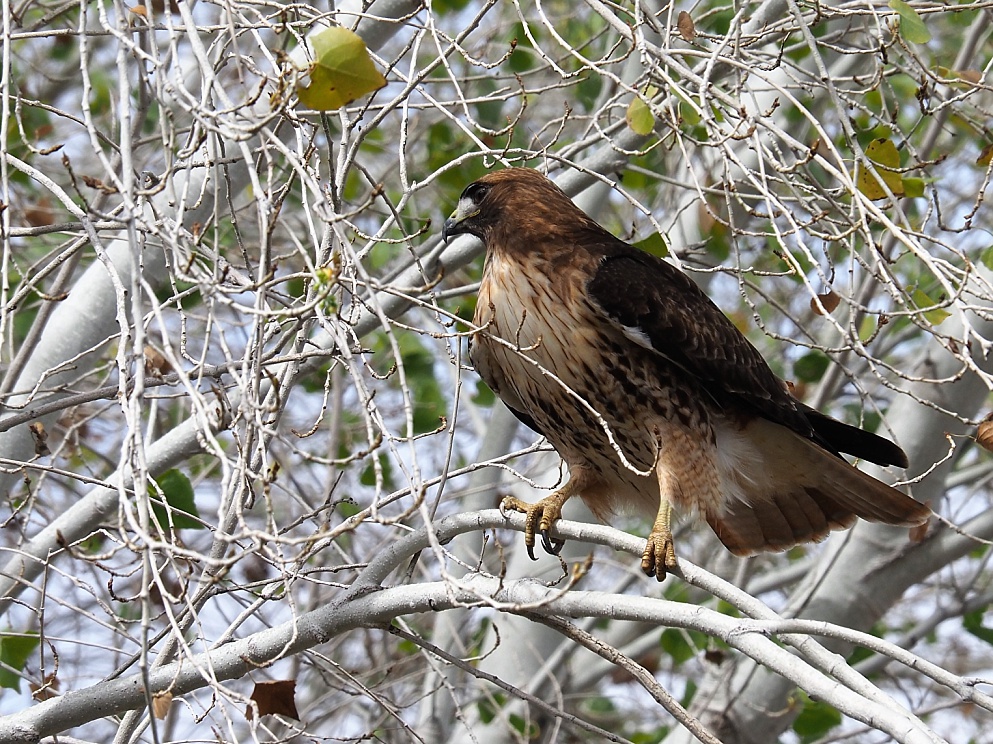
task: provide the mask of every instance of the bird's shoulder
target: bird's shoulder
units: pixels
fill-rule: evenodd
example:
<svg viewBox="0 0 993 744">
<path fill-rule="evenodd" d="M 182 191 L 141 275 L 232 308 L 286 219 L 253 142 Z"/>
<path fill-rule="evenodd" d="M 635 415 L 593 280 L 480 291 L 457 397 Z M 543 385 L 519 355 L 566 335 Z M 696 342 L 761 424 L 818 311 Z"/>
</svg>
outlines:
<svg viewBox="0 0 993 744">
<path fill-rule="evenodd" d="M 783 381 L 776 376 L 760 353 L 696 283 L 680 270 L 659 258 L 615 238 L 599 245 L 600 259 L 588 282 L 587 291 L 592 302 L 602 313 L 632 343 L 650 349 L 697 380 L 719 405 L 763 416 L 809 436 L 810 427 Z"/>
</svg>

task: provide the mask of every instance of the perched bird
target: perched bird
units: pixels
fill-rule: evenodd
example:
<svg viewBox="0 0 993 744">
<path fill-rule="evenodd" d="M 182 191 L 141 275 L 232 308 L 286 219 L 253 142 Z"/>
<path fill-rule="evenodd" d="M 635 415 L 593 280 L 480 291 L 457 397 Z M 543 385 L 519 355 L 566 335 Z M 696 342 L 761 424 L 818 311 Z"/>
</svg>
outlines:
<svg viewBox="0 0 993 744">
<path fill-rule="evenodd" d="M 467 232 L 485 243 L 486 259 L 474 320 L 478 330 L 471 342 L 470 357 L 478 373 L 520 420 L 548 440 L 569 467 L 569 481 L 533 505 L 508 496 L 502 507 L 526 513 L 525 541 L 532 559 L 536 530 L 547 552 L 557 552 L 563 544 L 549 535 L 565 501 L 578 494 L 602 521 L 623 506 L 657 514 L 640 566 L 661 581 L 677 564 L 670 525 L 672 509 L 702 515 L 731 553 L 745 555 L 823 539 L 832 530 L 850 527 L 858 518 L 895 525 L 919 525 L 929 517 L 930 509 L 848 464 L 840 451 L 882 465 L 908 466 L 906 454 L 894 443 L 826 416 L 798 401 L 756 350 L 699 287 L 675 267 L 616 238 L 576 207 L 566 194 L 535 169 L 511 168 L 490 173 L 466 187 L 443 229 L 444 240 Z"/>
</svg>

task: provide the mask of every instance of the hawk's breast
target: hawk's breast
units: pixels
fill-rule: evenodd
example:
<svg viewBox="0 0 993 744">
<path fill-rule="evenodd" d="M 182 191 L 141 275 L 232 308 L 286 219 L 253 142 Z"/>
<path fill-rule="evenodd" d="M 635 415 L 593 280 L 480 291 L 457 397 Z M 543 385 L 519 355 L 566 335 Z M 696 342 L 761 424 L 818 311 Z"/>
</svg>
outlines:
<svg viewBox="0 0 993 744">
<path fill-rule="evenodd" d="M 661 357 L 629 338 L 592 305 L 585 288 L 597 265 L 586 266 L 580 261 L 554 270 L 532 254 L 521 258 L 490 254 L 487 261 L 474 320 L 480 331 L 472 340 L 470 357 L 479 374 L 509 407 L 527 415 L 572 469 L 580 467 L 599 474 L 609 501 L 636 501 L 654 509 L 660 492 L 654 478 L 636 474 L 633 469 L 648 472 L 655 466 L 659 436 L 668 436 L 672 427 L 698 432 L 703 441 L 713 441 L 710 421 L 691 380 L 669 367 Z"/>
</svg>

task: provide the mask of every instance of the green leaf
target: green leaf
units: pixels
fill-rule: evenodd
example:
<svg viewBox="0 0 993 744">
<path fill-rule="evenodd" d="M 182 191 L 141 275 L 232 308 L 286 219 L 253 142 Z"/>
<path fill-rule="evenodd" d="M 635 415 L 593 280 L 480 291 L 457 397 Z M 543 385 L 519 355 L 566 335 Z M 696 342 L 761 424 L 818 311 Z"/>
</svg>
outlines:
<svg viewBox="0 0 993 744">
<path fill-rule="evenodd" d="M 919 309 L 923 310 L 923 317 L 933 326 L 939 325 L 952 314 L 942 307 L 934 307 L 938 304 L 925 292 L 918 288 L 912 294 L 912 299 L 914 303 Z"/>
<path fill-rule="evenodd" d="M 154 518 L 163 529 L 167 529 L 171 526 L 175 529 L 207 529 L 199 519 L 199 514 L 195 504 L 194 491 L 191 483 L 185 474 L 178 470 L 172 468 L 155 479 L 162 496 L 151 483 L 148 488 Z M 164 497 L 165 505 L 161 504 Z"/>
<path fill-rule="evenodd" d="M 519 73 L 525 72 L 535 67 L 538 57 L 534 50 L 526 30 L 531 30 L 533 35 L 537 33 L 538 29 L 526 29 L 522 23 L 517 23 L 513 30 L 512 51 L 506 63 L 512 72 Z"/>
<path fill-rule="evenodd" d="M 917 12 L 907 3 L 902 0 L 889 0 L 888 6 L 897 12 L 899 19 L 899 34 L 906 41 L 917 44 L 927 44 L 932 37 L 930 32 Z"/>
<path fill-rule="evenodd" d="M 471 398 L 473 403 L 482 407 L 490 407 L 494 405 L 496 399 L 495 395 L 488 385 L 480 379 L 476 383 L 476 389 L 474 394 Z"/>
<path fill-rule="evenodd" d="M 817 351 L 810 351 L 795 361 L 793 368 L 793 374 L 799 380 L 806 383 L 813 383 L 820 380 L 830 364 L 830 360 L 824 353 Z"/>
<path fill-rule="evenodd" d="M 679 702 L 685 708 L 689 708 L 693 700 L 698 689 L 696 682 L 691 678 L 687 680 L 685 691 Z"/>
<path fill-rule="evenodd" d="M 800 738 L 802 742 L 810 742 L 822 738 L 832 729 L 841 724 L 842 716 L 836 709 L 825 703 L 813 700 L 802 691 L 803 707 L 799 715 L 794 722 L 792 727 L 794 731 Z"/>
<path fill-rule="evenodd" d="M 656 232 L 633 244 L 636 247 L 660 258 L 666 258 L 669 254 L 669 248 L 666 240 L 660 233 Z"/>
<path fill-rule="evenodd" d="M 0 662 L 14 670 L 22 671 L 28 659 L 39 644 L 39 639 L 36 633 L 2 633 L 0 637 Z M 20 691 L 21 676 L 8 668 L 0 668 L 0 687 Z"/>
<path fill-rule="evenodd" d="M 390 458 L 384 454 L 379 454 L 378 458 L 380 465 L 383 487 L 389 489 L 393 489 L 393 470 Z M 370 460 L 360 475 L 360 482 L 362 485 L 372 487 L 376 485 L 376 475 L 375 464 Z"/>
<path fill-rule="evenodd" d="M 347 105 L 362 96 L 385 86 L 386 80 L 371 58 L 363 40 L 356 33 L 344 28 L 334 27 L 315 34 L 311 39 L 315 60 L 309 69 L 310 85 L 298 87 L 298 96 L 305 107 L 320 111 L 335 110 Z"/>
<path fill-rule="evenodd" d="M 677 97 L 680 99 L 678 105 L 678 114 L 683 123 L 691 127 L 695 127 L 702 121 L 702 117 L 696 108 L 685 98 L 677 92 Z"/>
<path fill-rule="evenodd" d="M 904 177 L 902 181 L 904 189 L 904 196 L 912 198 L 923 197 L 925 193 L 925 187 L 926 183 L 925 179 L 916 177 Z"/>
<path fill-rule="evenodd" d="M 491 696 L 480 699 L 477 705 L 481 722 L 488 725 L 495 717 L 498 709 L 503 707 L 506 703 L 506 696 L 500 693 L 495 693 Z"/>
<path fill-rule="evenodd" d="M 435 358 L 414 333 L 401 333 L 397 336 L 407 384 L 410 393 L 413 412 L 414 433 L 424 433 L 437 429 L 447 412 L 447 401 L 435 374 Z"/>
<path fill-rule="evenodd" d="M 337 513 L 341 516 L 343 520 L 353 517 L 361 511 L 361 509 L 357 503 L 350 498 L 346 497 L 337 503 L 336 508 Z"/>
<path fill-rule="evenodd" d="M 504 102 L 498 97 L 491 96 L 497 89 L 497 84 L 490 78 L 481 78 L 477 85 L 475 98 L 477 99 L 472 105 L 477 119 L 481 125 L 489 129 L 499 129 L 502 125 L 506 125 L 506 119 L 503 115 Z"/>
<path fill-rule="evenodd" d="M 594 109 L 602 88 L 604 79 L 601 75 L 595 74 L 587 74 L 580 78 L 580 82 L 572 89 L 575 91 L 576 100 L 582 107 L 585 112 L 589 113 Z"/>
<path fill-rule="evenodd" d="M 862 318 L 859 329 L 858 336 L 859 340 L 863 343 L 869 342 L 875 334 L 878 326 L 878 317 L 874 315 L 867 315 Z"/>
<path fill-rule="evenodd" d="M 462 10 L 468 5 L 469 0 L 434 0 L 431 7 L 432 11 L 436 13 L 445 13 Z"/>
<path fill-rule="evenodd" d="M 977 610 L 963 615 L 963 627 L 972 635 L 988 644 L 993 645 L 993 630 L 983 625 L 984 610 Z"/>
<path fill-rule="evenodd" d="M 511 713 L 508 717 L 508 721 L 513 728 L 519 733 L 525 736 L 529 741 L 537 738 L 540 732 L 538 725 L 534 721 L 528 722 L 520 715 Z"/>
<path fill-rule="evenodd" d="M 617 711 L 616 706 L 610 698 L 601 696 L 596 696 L 586 700 L 583 705 L 584 710 L 591 712 L 601 721 L 605 715 L 614 715 Z"/>
<path fill-rule="evenodd" d="M 678 666 L 694 657 L 696 650 L 694 646 L 688 641 L 686 636 L 682 630 L 671 628 L 664 631 L 661 636 L 660 643 L 664 652 L 671 657 L 675 666 Z"/>
<path fill-rule="evenodd" d="M 639 732 L 633 733 L 630 737 L 632 744 L 659 744 L 663 741 L 670 731 L 669 727 L 663 726 L 651 731 Z"/>
<path fill-rule="evenodd" d="M 991 271 L 993 271 L 993 246 L 990 246 L 981 253 L 979 260 L 982 264 L 985 267 Z"/>
</svg>

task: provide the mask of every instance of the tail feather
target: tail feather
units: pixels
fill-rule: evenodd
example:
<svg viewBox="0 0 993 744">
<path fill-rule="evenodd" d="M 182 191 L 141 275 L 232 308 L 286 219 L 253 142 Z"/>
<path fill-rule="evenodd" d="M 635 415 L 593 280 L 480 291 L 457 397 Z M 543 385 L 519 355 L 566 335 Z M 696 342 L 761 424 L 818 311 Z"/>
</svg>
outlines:
<svg viewBox="0 0 993 744">
<path fill-rule="evenodd" d="M 742 556 L 764 551 L 783 551 L 800 544 L 823 541 L 831 531 L 850 527 L 856 520 L 855 514 L 826 499 L 820 501 L 802 489 L 795 492 L 778 494 L 769 500 L 747 505 L 740 503 L 728 510 L 707 514 L 707 521 L 724 545 L 734 554 Z"/>
<path fill-rule="evenodd" d="M 907 467 L 909 463 L 906 455 L 902 449 L 891 441 L 872 433 L 837 420 L 801 403 L 801 409 L 821 443 L 834 452 L 842 452 L 871 462 L 881 466 L 894 465 L 900 467 Z"/>
<path fill-rule="evenodd" d="M 745 433 L 760 460 L 749 473 L 735 475 L 737 497 L 704 515 L 725 546 L 735 554 L 745 555 L 761 551 L 784 550 L 801 543 L 821 541 L 833 530 L 849 528 L 857 518 L 894 525 L 915 526 L 927 520 L 930 510 L 920 503 L 852 466 L 846 461 L 786 428 L 761 419 L 748 423 Z"/>
</svg>

